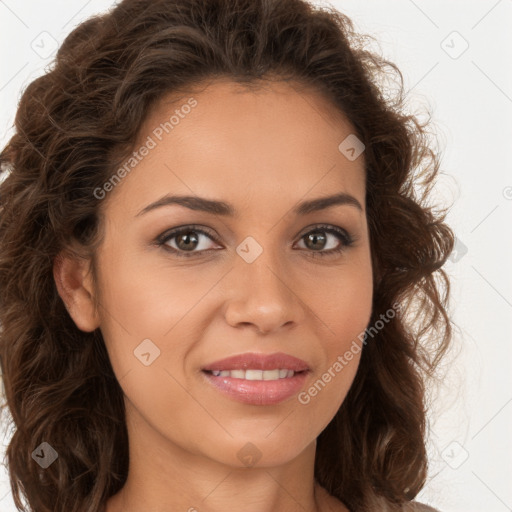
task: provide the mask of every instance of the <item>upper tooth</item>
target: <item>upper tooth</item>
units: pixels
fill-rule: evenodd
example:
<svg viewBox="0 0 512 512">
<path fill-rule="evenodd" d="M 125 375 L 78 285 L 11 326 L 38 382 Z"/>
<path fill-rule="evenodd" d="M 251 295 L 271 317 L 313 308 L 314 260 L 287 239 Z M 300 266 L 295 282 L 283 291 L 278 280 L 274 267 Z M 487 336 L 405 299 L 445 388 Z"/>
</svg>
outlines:
<svg viewBox="0 0 512 512">
<path fill-rule="evenodd" d="M 263 380 L 274 380 L 279 379 L 279 371 L 277 368 L 276 370 L 264 371 L 263 374 Z"/>
<path fill-rule="evenodd" d="M 283 369 L 265 370 L 249 369 L 245 370 L 241 369 L 237 369 L 233 370 L 212 370 L 212 375 L 223 377 L 228 377 L 249 380 L 277 380 L 281 378 L 288 378 L 293 376 L 295 372 L 293 370 Z"/>
<path fill-rule="evenodd" d="M 261 370 L 255 370 L 249 369 L 245 371 L 245 379 L 248 380 L 263 380 L 263 373 L 265 373 Z"/>
</svg>

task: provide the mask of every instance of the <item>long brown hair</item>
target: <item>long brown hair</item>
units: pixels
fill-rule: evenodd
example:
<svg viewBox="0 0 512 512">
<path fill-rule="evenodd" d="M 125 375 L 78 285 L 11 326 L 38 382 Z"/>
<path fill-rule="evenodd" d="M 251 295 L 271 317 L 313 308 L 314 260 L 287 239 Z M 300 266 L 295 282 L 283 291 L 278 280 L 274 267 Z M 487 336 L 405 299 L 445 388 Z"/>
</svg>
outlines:
<svg viewBox="0 0 512 512">
<path fill-rule="evenodd" d="M 52 271 L 56 255 L 66 247 L 80 248 L 80 256 L 92 258 L 102 239 L 101 203 L 93 193 L 109 179 L 119 160 L 130 153 L 148 109 L 166 93 L 186 90 L 214 77 L 226 77 L 235 82 L 255 83 L 271 76 L 310 86 L 330 100 L 350 121 L 365 146 L 366 200 L 374 277 L 372 325 L 397 302 L 401 309 L 364 347 L 356 378 L 340 409 L 318 438 L 315 474 L 317 481 L 352 510 L 399 509 L 418 494 L 427 475 L 425 385 L 451 340 L 451 329 L 447 311 L 449 281 L 442 267 L 453 248 L 453 233 L 444 221 L 446 212 L 431 205 L 430 192 L 439 170 L 439 156 L 433 149 L 427 125 L 406 112 L 403 79 L 397 67 L 366 48 L 366 38 L 356 33 L 349 18 L 330 7 L 317 7 L 301 0 L 124 0 L 108 13 L 88 19 L 66 37 L 50 70 L 29 84 L 20 101 L 15 120 L 15 133 L 0 154 L 1 172 L 6 176 L 0 187 L 0 358 L 6 401 L 15 427 L 6 454 L 15 505 L 22 511 L 21 494 L 34 512 L 97 512 L 124 484 L 128 469 L 128 443 L 122 390 L 114 375 L 100 330 L 85 333 L 75 326 L 57 292 Z M 58 452 L 58 459 L 43 471 L 31 454 L 44 441 Z M 391 76 L 398 86 L 391 96 L 381 89 Z"/>
</svg>

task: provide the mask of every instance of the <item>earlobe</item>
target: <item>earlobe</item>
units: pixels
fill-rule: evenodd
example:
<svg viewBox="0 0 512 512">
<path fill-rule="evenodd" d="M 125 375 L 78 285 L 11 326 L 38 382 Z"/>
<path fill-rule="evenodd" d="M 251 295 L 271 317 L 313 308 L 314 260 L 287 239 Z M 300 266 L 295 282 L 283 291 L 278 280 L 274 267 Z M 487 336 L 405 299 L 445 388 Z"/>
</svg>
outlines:
<svg viewBox="0 0 512 512">
<path fill-rule="evenodd" d="M 58 292 L 73 320 L 79 329 L 85 332 L 91 332 L 98 328 L 100 323 L 98 314 L 94 300 L 94 291 L 90 271 L 89 260 L 85 260 L 77 257 L 68 252 L 63 251 L 55 257 L 53 268 L 53 272 L 54 278 Z"/>
</svg>

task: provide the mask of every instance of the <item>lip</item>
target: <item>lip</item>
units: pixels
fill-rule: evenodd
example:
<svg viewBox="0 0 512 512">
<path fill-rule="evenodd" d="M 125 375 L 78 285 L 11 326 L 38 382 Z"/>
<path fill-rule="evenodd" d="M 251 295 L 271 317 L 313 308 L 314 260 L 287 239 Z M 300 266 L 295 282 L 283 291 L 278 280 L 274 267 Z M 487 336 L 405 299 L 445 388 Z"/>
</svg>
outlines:
<svg viewBox="0 0 512 512">
<path fill-rule="evenodd" d="M 293 356 L 281 352 L 272 354 L 252 353 L 248 353 L 237 355 L 213 362 L 203 367 L 202 370 L 206 371 L 221 370 L 249 369 L 268 370 L 272 370 L 277 368 L 284 369 L 289 369 L 296 372 L 305 371 L 310 369 L 306 362 Z"/>
<path fill-rule="evenodd" d="M 202 372 L 206 379 L 214 388 L 233 400 L 250 405 L 274 405 L 282 402 L 297 394 L 303 386 L 310 371 L 308 364 L 302 360 L 284 353 L 265 354 L 257 353 L 246 353 L 216 361 L 202 368 Z M 216 376 L 209 372 L 217 370 L 234 370 L 237 369 L 254 369 L 261 370 L 288 369 L 297 372 L 292 377 L 273 380 L 250 380 L 228 377 Z"/>
</svg>

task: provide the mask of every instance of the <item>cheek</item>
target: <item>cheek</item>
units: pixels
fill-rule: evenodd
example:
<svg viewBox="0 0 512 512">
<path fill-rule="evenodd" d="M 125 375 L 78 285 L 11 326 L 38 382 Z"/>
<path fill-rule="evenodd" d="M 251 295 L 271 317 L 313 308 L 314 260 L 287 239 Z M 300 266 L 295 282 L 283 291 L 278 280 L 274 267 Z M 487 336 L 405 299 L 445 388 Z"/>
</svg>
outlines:
<svg viewBox="0 0 512 512">
<path fill-rule="evenodd" d="M 149 263 L 142 257 L 131 257 L 121 254 L 116 254 L 117 258 L 110 258 L 111 264 L 102 268 L 102 280 L 101 287 L 103 291 L 101 299 L 103 312 L 102 325 L 109 326 L 116 330 L 123 330 L 125 339 L 128 332 L 135 339 L 149 337 L 162 338 L 186 315 L 196 306 L 215 281 L 207 276 L 186 267 L 170 269 L 164 260 Z"/>
<path fill-rule="evenodd" d="M 366 328 L 371 316 L 373 296 L 373 278 L 371 264 L 369 256 L 365 256 L 338 268 L 332 268 L 312 276 L 307 276 L 302 285 L 308 289 L 307 298 L 307 303 L 318 317 L 320 323 L 326 327 L 324 339 L 325 345 L 334 351 L 341 350 L 355 338 Z"/>
<path fill-rule="evenodd" d="M 329 280 L 316 275 L 318 283 L 323 283 L 309 296 L 308 304 L 318 317 L 322 335 L 319 339 L 323 352 L 321 364 L 315 370 L 315 377 L 298 397 L 298 402 L 306 413 L 312 435 L 318 435 L 329 423 L 343 402 L 354 380 L 360 360 L 364 334 L 370 319 L 372 310 L 373 288 L 371 264 L 369 258 L 365 258 L 363 262 L 359 261 L 359 265 L 347 267 L 332 272 Z"/>
<path fill-rule="evenodd" d="M 203 454 L 212 448 L 210 439 L 214 439 L 225 449 L 229 442 L 221 422 L 214 421 L 205 408 L 200 397 L 196 398 L 188 389 L 187 383 L 180 372 L 168 367 L 165 361 L 160 357 L 149 367 L 134 367 L 119 383 L 125 396 L 127 420 L 132 426 L 132 433 L 137 439 L 138 449 L 146 455 L 151 452 L 151 458 L 158 464 L 167 465 L 166 459 L 173 451 L 166 451 L 173 446 L 177 446 L 197 455 Z M 170 441 L 171 445 L 161 445 L 162 439 Z M 220 455 L 213 453 L 214 457 Z"/>
</svg>

